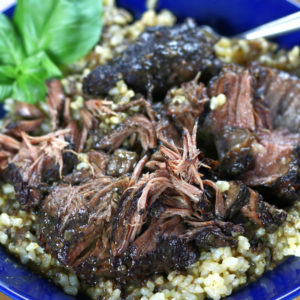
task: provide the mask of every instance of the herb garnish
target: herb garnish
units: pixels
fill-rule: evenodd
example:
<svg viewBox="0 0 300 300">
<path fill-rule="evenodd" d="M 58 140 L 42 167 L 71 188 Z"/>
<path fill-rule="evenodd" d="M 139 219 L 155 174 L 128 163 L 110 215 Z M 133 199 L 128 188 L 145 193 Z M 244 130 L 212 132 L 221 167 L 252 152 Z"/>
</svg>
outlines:
<svg viewBox="0 0 300 300">
<path fill-rule="evenodd" d="M 45 1 L 37 0 L 18 0 L 13 19 L 12 21 L 2 14 L 0 14 L 0 100 L 2 101 L 9 97 L 28 103 L 36 103 L 45 99 L 46 91 L 45 80 L 56 77 L 63 75 L 58 67 L 72 63 L 86 55 L 98 41 L 100 36 L 102 25 L 101 21 L 102 9 L 101 0 L 49 0 Z"/>
</svg>

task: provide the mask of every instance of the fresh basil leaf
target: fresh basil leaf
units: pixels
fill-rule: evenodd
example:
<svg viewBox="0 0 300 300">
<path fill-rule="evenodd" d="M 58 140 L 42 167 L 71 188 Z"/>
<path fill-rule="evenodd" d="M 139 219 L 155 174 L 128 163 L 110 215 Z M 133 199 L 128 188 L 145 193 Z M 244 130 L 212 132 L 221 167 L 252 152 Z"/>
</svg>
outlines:
<svg viewBox="0 0 300 300">
<path fill-rule="evenodd" d="M 101 25 L 102 5 L 101 0 L 49 0 L 45 1 L 27 0 L 18 0 L 18 4 L 15 11 L 14 20 L 22 34 L 27 54 L 31 55 L 40 51 L 46 51 L 54 61 L 55 63 L 66 64 L 73 62 L 87 54 L 98 41 L 101 33 Z"/>
<path fill-rule="evenodd" d="M 43 51 L 29 57 L 24 60 L 20 67 L 22 73 L 27 74 L 36 74 L 38 73 L 41 80 L 43 80 L 55 77 L 60 77 L 62 74 L 59 68 L 55 65 L 44 51 Z"/>
<path fill-rule="evenodd" d="M 9 65 L 3 65 L 5 66 L 0 66 L 0 84 L 4 83 L 9 84 L 7 83 L 12 83 L 17 76 L 17 68 L 15 66 Z"/>
<path fill-rule="evenodd" d="M 16 81 L 13 86 L 13 88 L 12 97 L 16 100 L 28 103 L 33 104 L 43 101 L 44 101 L 46 94 L 46 86 L 44 81 L 39 78 L 38 74 L 35 75 L 31 74 L 22 74 Z"/>
<path fill-rule="evenodd" d="M 22 47 L 22 44 L 10 20 L 4 14 L 0 14 L 0 64 L 11 64 L 15 65 L 19 64 L 22 60 L 24 56 L 24 51 Z"/>
<path fill-rule="evenodd" d="M 40 52 L 32 56 L 26 58 L 18 68 L 8 68 L 9 66 L 0 67 L 0 83 L 9 83 L 13 84 L 13 97 L 17 100 L 29 103 L 36 103 L 45 100 L 46 90 L 45 81 L 50 78 L 62 76 L 61 71 L 57 67 L 50 59 L 45 52 Z M 15 72 L 17 73 L 11 73 L 9 78 L 7 71 Z M 17 78 L 14 84 L 12 81 L 13 78 Z"/>
<path fill-rule="evenodd" d="M 12 92 L 12 85 L 10 84 L 0 84 L 0 101 L 4 101 L 6 99 L 11 96 Z"/>
<path fill-rule="evenodd" d="M 47 73 L 46 77 L 47 79 L 55 77 L 60 77 L 62 76 L 62 72 L 61 71 L 52 61 L 48 56 L 46 53 L 44 53 L 41 58 L 41 63 L 43 68 Z"/>
</svg>

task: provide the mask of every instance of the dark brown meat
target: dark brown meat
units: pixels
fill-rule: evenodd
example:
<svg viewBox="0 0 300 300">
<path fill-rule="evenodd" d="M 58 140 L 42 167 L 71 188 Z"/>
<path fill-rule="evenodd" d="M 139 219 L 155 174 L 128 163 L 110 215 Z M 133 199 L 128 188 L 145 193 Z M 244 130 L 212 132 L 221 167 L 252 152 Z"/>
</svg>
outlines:
<svg viewBox="0 0 300 300">
<path fill-rule="evenodd" d="M 120 281 L 137 280 L 137 274 L 139 278 L 146 278 L 154 273 L 161 273 L 168 272 L 171 270 L 182 270 L 195 262 L 199 255 L 198 250 L 186 239 L 180 237 L 184 232 L 184 226 L 179 216 L 175 216 L 167 220 L 163 220 L 159 219 L 155 221 L 129 246 L 127 251 L 119 258 L 116 258 L 114 262 L 114 270 L 125 270 L 116 273 L 116 279 Z"/>
<path fill-rule="evenodd" d="M 224 194 L 225 199 L 226 213 L 226 218 L 230 220 L 241 220 L 241 216 L 257 225 L 262 226 L 270 230 L 274 229 L 281 225 L 286 219 L 287 213 L 281 209 L 277 209 L 276 207 L 269 204 L 264 201 L 262 196 L 253 190 L 249 188 L 241 182 L 235 181 L 229 181 L 230 187 Z"/>
<path fill-rule="evenodd" d="M 103 137 L 100 141 L 95 144 L 95 149 L 105 149 L 114 150 L 121 146 L 124 141 L 128 137 L 133 134 L 138 134 L 139 140 L 144 150 L 152 149 L 156 147 L 156 136 L 155 129 L 153 125 L 145 116 L 141 115 L 136 115 L 127 119 L 122 123 L 116 129 L 112 131 L 107 135 Z"/>
<path fill-rule="evenodd" d="M 71 267 L 81 275 L 81 277 L 87 280 L 100 273 L 109 276 L 110 271 L 109 258 L 109 239 L 111 228 L 111 219 L 118 203 L 119 195 L 128 184 L 128 178 L 114 179 L 107 176 L 94 178 L 83 184 L 75 186 L 61 184 L 55 187 L 43 203 L 38 216 L 38 237 L 40 242 L 43 246 L 63 263 Z M 95 267 L 98 269 L 93 272 L 90 269 Z"/>
<path fill-rule="evenodd" d="M 107 174 L 111 176 L 120 176 L 133 171 L 134 167 L 138 160 L 138 156 L 136 152 L 129 151 L 122 149 L 118 149 L 116 150 L 115 150 L 109 161 L 108 167 L 107 170 Z"/>
<path fill-rule="evenodd" d="M 255 158 L 255 164 L 253 169 L 245 174 L 244 180 L 246 184 L 251 185 L 267 184 L 273 182 L 285 174 L 287 174 L 291 166 L 292 161 L 295 159 L 294 146 L 300 143 L 300 136 L 295 136 L 284 131 L 276 131 L 272 132 L 266 131 L 261 131 L 256 134 L 256 141 L 252 145 L 252 154 Z"/>
<path fill-rule="evenodd" d="M 241 180 L 249 186 L 258 187 L 262 187 L 266 194 L 272 194 L 274 199 L 280 200 L 281 205 L 289 205 L 299 198 L 300 162 L 297 150 L 300 142 L 300 136 L 297 134 L 293 134 L 282 131 L 263 131 L 252 133 L 247 129 L 233 128 L 227 128 L 225 127 L 222 134 L 215 136 L 216 145 L 220 158 L 220 163 L 218 168 L 222 176 Z"/>
<path fill-rule="evenodd" d="M 288 204 L 299 198 L 299 180 L 300 168 L 299 158 L 297 154 L 297 149 L 300 144 L 300 135 L 290 133 L 286 130 L 276 130 L 272 131 L 272 124 L 270 124 L 273 119 L 271 112 L 256 95 L 257 91 L 257 80 L 248 69 L 230 66 L 225 68 L 219 76 L 212 81 L 209 91 L 211 96 L 216 96 L 221 93 L 225 94 L 227 99 L 224 105 L 211 112 L 206 120 L 206 129 L 214 135 L 216 147 L 219 155 L 220 161 L 219 169 L 222 175 L 241 180 L 251 186 L 264 187 L 278 199 L 280 199 L 281 205 Z"/>
<path fill-rule="evenodd" d="M 226 97 L 226 103 L 222 106 L 211 112 L 207 121 L 209 124 L 209 130 L 215 134 L 217 134 L 222 131 L 224 126 L 236 128 L 245 128 L 253 131 L 262 126 L 261 120 L 258 114 L 254 109 L 253 105 L 254 97 L 254 80 L 249 70 L 239 67 L 230 65 L 223 68 L 222 72 L 210 82 L 209 91 L 209 97 L 217 96 L 223 93 Z"/>
<path fill-rule="evenodd" d="M 209 249 L 213 247 L 223 247 L 230 246 L 232 247 L 237 246 L 237 241 L 232 237 L 232 233 L 238 233 L 242 234 L 244 231 L 242 227 L 229 222 L 213 221 L 207 221 L 205 222 L 199 222 L 195 227 L 195 229 L 191 230 L 188 234 L 190 238 L 194 240 L 198 248 L 203 249 Z"/>
<path fill-rule="evenodd" d="M 122 55 L 113 59 L 105 65 L 99 67 L 93 71 L 84 79 L 83 88 L 84 93 L 90 95 L 106 95 L 108 92 L 120 78 L 124 79 L 126 83 L 137 91 L 147 94 L 149 89 L 153 89 L 154 95 L 159 94 L 163 94 L 171 87 L 194 78 L 198 72 L 202 72 L 213 73 L 216 66 L 220 64 L 214 56 L 213 45 L 216 40 L 214 37 L 209 38 L 205 36 L 201 29 L 191 20 L 187 20 L 185 23 L 171 27 L 150 27 L 145 30 L 138 39 L 123 52 Z"/>
<path fill-rule="evenodd" d="M 206 88 L 203 83 L 197 83 L 197 78 L 192 81 L 188 82 L 182 84 L 179 90 L 180 92 L 177 91 L 181 97 L 178 101 L 172 90 L 169 91 L 166 97 L 166 108 L 167 114 L 173 118 L 176 125 L 180 125 L 190 131 L 192 131 L 194 124 L 197 119 L 203 112 L 205 103 L 209 101 L 206 90 Z"/>
<path fill-rule="evenodd" d="M 263 101 L 264 105 L 269 108 L 272 114 L 272 119 L 274 128 L 287 128 L 293 132 L 300 132 L 300 79 L 282 71 L 258 65 L 253 65 L 250 70 L 257 82 L 255 96 Z"/>
<path fill-rule="evenodd" d="M 257 187 L 262 186 L 270 189 L 272 194 L 281 201 L 281 205 L 289 204 L 299 199 L 300 171 L 300 160 L 297 152 L 297 148 L 300 143 L 300 137 L 298 134 L 294 134 L 284 131 L 265 132 L 264 131 L 256 133 L 257 141 L 252 144 L 252 155 L 254 159 L 254 168 L 240 176 L 240 179 L 244 181 L 248 185 Z"/>
<path fill-rule="evenodd" d="M 69 134 L 69 130 L 60 130 L 41 137 L 31 137 L 22 132 L 23 141 L 16 155 L 10 160 L 10 164 L 6 173 L 6 180 L 10 182 L 14 185 L 17 199 L 20 203 L 23 209 L 27 209 L 33 206 L 36 206 L 42 198 L 43 193 L 47 190 L 48 184 L 59 179 L 63 174 L 70 172 L 73 168 L 77 161 L 73 154 L 69 153 L 63 153 L 63 150 L 69 145 L 65 140 L 65 135 Z"/>
</svg>

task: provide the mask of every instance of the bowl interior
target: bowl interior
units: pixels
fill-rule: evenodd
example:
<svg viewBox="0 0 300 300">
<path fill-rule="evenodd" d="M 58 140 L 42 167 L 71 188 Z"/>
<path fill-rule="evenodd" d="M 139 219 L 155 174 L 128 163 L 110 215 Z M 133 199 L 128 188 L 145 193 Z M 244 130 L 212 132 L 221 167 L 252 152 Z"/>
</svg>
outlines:
<svg viewBox="0 0 300 300">
<path fill-rule="evenodd" d="M 216 29 L 219 33 L 229 36 L 249 29 L 280 17 L 294 12 L 299 9 L 297 5 L 289 1 L 281 0 L 233 0 L 229 1 L 217 0 L 160 0 L 158 3 L 158 9 L 169 9 L 178 17 L 179 22 L 188 17 L 193 17 L 201 24 L 206 24 L 211 26 Z M 65 294 L 58 288 L 46 280 L 34 274 L 25 267 L 20 264 L 0 246 L 0 290 L 14 299 L 53 299 L 60 300 L 83 299 L 83 296 L 72 297 Z M 227 298 L 231 300 L 248 299 L 291 299 L 300 294 L 300 258 L 291 257 L 275 269 L 274 271 L 268 272 L 259 280 L 252 284 L 236 292 L 231 296 Z M 139 17 L 145 9 L 145 1 L 141 0 L 117 0 L 118 5 L 127 9 L 132 12 L 135 17 Z M 276 39 L 280 46 L 289 48 L 300 42 L 300 33 L 298 32 Z M 10 8 L 6 13 L 11 16 L 14 8 Z"/>
</svg>

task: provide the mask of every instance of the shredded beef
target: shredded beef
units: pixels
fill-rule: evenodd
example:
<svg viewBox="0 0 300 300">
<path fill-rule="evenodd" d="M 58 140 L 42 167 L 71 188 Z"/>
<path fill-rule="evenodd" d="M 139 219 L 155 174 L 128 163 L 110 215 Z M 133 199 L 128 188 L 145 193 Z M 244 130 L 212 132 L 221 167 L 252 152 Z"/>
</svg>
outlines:
<svg viewBox="0 0 300 300">
<path fill-rule="evenodd" d="M 182 98 L 180 100 L 176 100 L 175 96 L 173 94 L 172 90 L 169 91 L 166 97 L 166 108 L 167 114 L 173 118 L 177 126 L 181 125 L 182 127 L 186 128 L 191 132 L 194 125 L 196 119 L 203 113 L 205 104 L 209 101 L 207 94 L 205 85 L 202 83 L 197 83 L 197 78 L 192 81 L 188 82 L 182 84 L 178 92 Z"/>
<path fill-rule="evenodd" d="M 146 155 L 136 164 L 130 178 L 120 176 L 124 167 L 129 172 L 128 165 L 122 166 L 122 160 L 117 171 L 115 165 L 122 156 L 138 155 L 121 149 L 113 154 L 113 158 L 108 162 L 108 156 L 100 152 L 90 152 L 88 156 L 92 167 L 87 180 L 82 182 L 72 181 L 70 177 L 68 182 L 56 186 L 41 204 L 38 216 L 38 235 L 41 244 L 64 264 L 69 266 L 85 280 L 91 282 L 99 276 L 113 277 L 121 283 L 144 278 L 156 273 L 167 272 L 171 270 L 182 270 L 197 260 L 201 249 L 210 247 L 237 246 L 233 233 L 244 233 L 244 228 L 240 224 L 241 218 L 251 222 L 256 226 L 264 226 L 267 230 L 273 229 L 282 224 L 286 217 L 286 213 L 264 202 L 263 197 L 240 182 L 231 181 L 229 190 L 222 194 L 215 183 L 201 174 L 199 170 L 210 170 L 210 166 L 201 161 L 201 153 L 196 144 L 196 133 L 198 125 L 196 122 L 191 135 L 185 128 L 183 139 L 183 149 L 178 148 L 172 141 L 162 138 L 162 144 L 159 149 L 160 155 L 154 155 L 152 159 L 159 158 L 157 162 L 148 164 Z M 142 173 L 146 164 L 155 167 L 151 173 Z M 114 166 L 114 177 L 103 174 L 111 171 L 110 164 Z"/>
<path fill-rule="evenodd" d="M 127 119 L 125 122 L 121 123 L 117 129 L 113 130 L 107 135 L 103 137 L 100 141 L 95 144 L 95 149 L 105 149 L 114 150 L 118 148 L 123 142 L 127 138 L 134 133 L 136 133 L 139 135 L 139 139 L 144 150 L 151 149 L 155 148 L 157 143 L 156 138 L 155 129 L 152 124 L 145 116 L 141 115 L 137 115 Z"/>
</svg>

